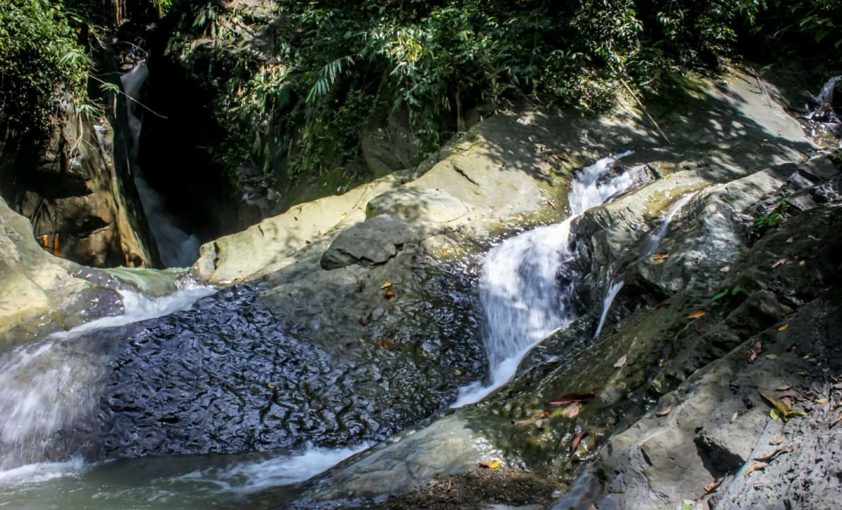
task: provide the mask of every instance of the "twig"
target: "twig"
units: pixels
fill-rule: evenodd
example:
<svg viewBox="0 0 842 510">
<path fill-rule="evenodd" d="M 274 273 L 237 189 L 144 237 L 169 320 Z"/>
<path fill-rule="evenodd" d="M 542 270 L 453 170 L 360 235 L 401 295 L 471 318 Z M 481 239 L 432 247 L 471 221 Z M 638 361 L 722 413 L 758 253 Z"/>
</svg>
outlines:
<svg viewBox="0 0 842 510">
<path fill-rule="evenodd" d="M 140 106 L 154 115 L 158 117 L 167 120 L 169 118 L 153 110 L 149 107 L 145 105 L 138 100 L 130 96 L 124 92 L 120 90 L 114 91 L 124 96 Z M 109 83 L 102 80 L 93 75 L 89 75 L 92 79 L 102 84 L 108 85 Z"/>
<path fill-rule="evenodd" d="M 672 143 L 665 133 L 664 133 L 659 125 L 655 119 L 651 116 L 646 108 L 638 96 L 635 92 L 622 77 L 618 77 L 620 81 L 632 96 L 640 107 L 646 116 L 653 124 L 658 132 L 664 139 L 668 145 L 672 145 Z"/>
</svg>

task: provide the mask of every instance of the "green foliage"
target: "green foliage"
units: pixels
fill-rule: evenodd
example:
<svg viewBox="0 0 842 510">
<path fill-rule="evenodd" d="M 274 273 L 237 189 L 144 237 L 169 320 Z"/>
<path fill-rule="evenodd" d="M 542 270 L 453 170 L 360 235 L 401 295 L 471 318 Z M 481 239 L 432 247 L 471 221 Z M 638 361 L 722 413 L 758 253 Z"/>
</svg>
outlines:
<svg viewBox="0 0 842 510">
<path fill-rule="evenodd" d="M 46 128 L 53 105 L 59 91 L 64 90 L 80 103 L 84 102 L 87 71 L 92 62 L 79 43 L 61 3 L 44 0 L 7 0 L 0 12 L 0 108 L 3 115 L 5 129 L 18 136 L 40 136 Z"/>
<path fill-rule="evenodd" d="M 755 227 L 761 230 L 767 230 L 775 227 L 782 223 L 785 217 L 784 215 L 789 206 L 789 201 L 785 199 L 779 202 L 771 211 L 756 218 L 754 223 Z"/>
<path fill-rule="evenodd" d="M 360 132 L 383 111 L 404 111 L 422 152 L 435 148 L 463 127 L 471 111 L 494 112 L 522 102 L 573 109 L 586 113 L 604 111 L 613 105 L 621 79 L 633 88 L 657 88 L 660 75 L 682 69 L 716 69 L 720 57 L 734 55 L 740 35 L 754 24 L 769 28 L 773 15 L 789 21 L 775 30 L 808 30 L 827 40 L 836 36 L 838 0 L 818 0 L 794 3 L 777 0 L 577 0 L 566 2 L 539 0 L 405 0 L 401 2 L 330 0 L 315 2 L 276 0 L 273 12 L 257 13 L 239 6 L 208 0 L 177 3 L 173 8 L 186 32 L 213 40 L 211 44 L 188 44 L 170 49 L 180 56 L 199 82 L 209 84 L 209 96 L 218 98 L 212 109 L 226 136 L 213 156 L 229 168 L 263 168 L 267 175 L 281 181 L 351 163 L 359 156 Z M 243 44 L 251 40 L 260 41 L 260 45 Z"/>
</svg>

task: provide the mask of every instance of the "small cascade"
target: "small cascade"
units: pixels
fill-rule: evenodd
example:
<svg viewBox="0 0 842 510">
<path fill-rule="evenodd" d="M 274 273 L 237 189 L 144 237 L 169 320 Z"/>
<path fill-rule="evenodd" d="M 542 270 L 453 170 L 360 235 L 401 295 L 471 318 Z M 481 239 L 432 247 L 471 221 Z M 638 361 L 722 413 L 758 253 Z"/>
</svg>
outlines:
<svg viewBox="0 0 842 510">
<path fill-rule="evenodd" d="M 141 203 L 163 264 L 167 267 L 188 267 L 197 259 L 200 244 L 198 238 L 181 227 L 176 219 L 166 208 L 163 197 L 148 184 L 138 163 L 138 149 L 142 124 L 141 107 L 132 99 L 140 97 L 140 91 L 149 74 L 145 61 L 141 61 L 129 72 L 120 77 L 124 92 L 130 98 L 126 102 L 130 146 L 129 151 L 129 161 L 134 183 L 140 197 Z"/>
<path fill-rule="evenodd" d="M 488 384 L 477 382 L 462 388 L 458 398 L 452 407 L 459 407 L 478 401 L 510 380 L 516 372 L 518 364 L 530 349 L 553 331 L 568 324 L 575 316 L 573 302 L 576 286 L 575 278 L 568 278 L 564 285 L 559 285 L 558 277 L 573 258 L 571 228 L 577 217 L 590 208 L 601 204 L 646 178 L 644 167 L 637 167 L 620 174 L 613 172 L 615 162 L 631 153 L 625 152 L 601 160 L 579 171 L 571 185 L 568 200 L 571 216 L 561 223 L 540 227 L 508 239 L 491 250 L 484 259 L 480 283 L 480 298 L 486 321 L 485 345 L 490 367 L 490 380 Z"/>
<path fill-rule="evenodd" d="M 827 81 L 822 87 L 819 93 L 815 98 L 815 107 L 804 116 L 811 128 L 813 136 L 817 136 L 818 131 L 826 131 L 842 138 L 842 113 L 834 109 L 834 105 L 838 106 L 842 101 L 835 95 L 838 83 L 842 80 L 842 76 L 834 76 Z M 840 141 L 840 147 L 842 147 L 842 141 Z"/>
<path fill-rule="evenodd" d="M 597 338 L 602 330 L 609 311 L 617 295 L 624 285 L 624 281 L 621 279 L 611 285 L 604 299 L 602 313 L 596 330 L 593 338 Z"/>
<path fill-rule="evenodd" d="M 669 206 L 660 223 L 648 236 L 648 240 L 644 255 L 647 256 L 654 254 L 658 249 L 662 241 L 666 235 L 670 225 L 674 218 L 696 195 L 696 193 L 689 193 L 684 195 Z"/>
<path fill-rule="evenodd" d="M 122 293 L 125 313 L 119 316 L 105 317 L 79 326 L 66 332 L 57 333 L 40 342 L 24 345 L 0 355 L 0 434 L 0 469 L 4 470 L 50 459 L 63 460 L 74 454 L 79 446 L 74 439 L 77 433 L 83 434 L 88 424 L 94 420 L 99 401 L 99 384 L 107 368 L 109 356 L 108 346 L 100 342 L 77 342 L 76 338 L 93 331 L 121 326 L 165 315 L 189 307 L 197 300 L 214 292 L 213 288 L 189 284 L 184 289 L 170 295 L 158 298 L 150 298 L 128 290 Z M 5 475 L 0 470 L 0 480 Z"/>
</svg>

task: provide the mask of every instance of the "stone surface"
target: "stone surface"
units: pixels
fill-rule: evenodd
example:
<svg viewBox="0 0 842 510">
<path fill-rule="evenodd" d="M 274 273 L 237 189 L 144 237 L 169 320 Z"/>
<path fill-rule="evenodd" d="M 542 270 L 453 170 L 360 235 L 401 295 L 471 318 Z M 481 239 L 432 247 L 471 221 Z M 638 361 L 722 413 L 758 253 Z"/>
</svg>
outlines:
<svg viewBox="0 0 842 510">
<path fill-rule="evenodd" d="M 86 265 L 100 267 L 126 266 L 131 267 L 153 267 L 157 262 L 157 254 L 148 233 L 144 215 L 132 180 L 121 161 L 122 140 L 114 135 L 111 124 L 104 117 L 92 120 L 73 111 L 67 107 L 54 121 L 50 139 L 38 161 L 17 160 L 3 169 L 3 192 L 12 207 L 32 221 L 35 236 L 48 252 Z"/>
</svg>

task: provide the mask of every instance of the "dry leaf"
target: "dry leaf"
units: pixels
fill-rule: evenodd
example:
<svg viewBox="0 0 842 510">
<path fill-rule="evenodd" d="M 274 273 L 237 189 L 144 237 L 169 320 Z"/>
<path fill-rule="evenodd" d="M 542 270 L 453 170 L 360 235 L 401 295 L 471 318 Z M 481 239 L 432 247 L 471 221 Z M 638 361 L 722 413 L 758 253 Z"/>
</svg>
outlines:
<svg viewBox="0 0 842 510">
<path fill-rule="evenodd" d="M 740 415 L 740 414 L 737 410 L 731 417 L 730 422 L 733 422 L 737 420 Z"/>
<path fill-rule="evenodd" d="M 747 352 L 747 359 L 748 363 L 753 363 L 762 352 L 762 343 L 758 340 L 753 343 Z"/>
<path fill-rule="evenodd" d="M 769 445 L 773 445 L 774 446 L 782 444 L 784 440 L 784 438 L 777 438 L 769 441 Z"/>
<path fill-rule="evenodd" d="M 766 455 L 754 458 L 755 461 L 759 461 L 763 463 L 768 462 L 785 453 L 789 453 L 793 451 L 793 447 L 785 447 L 781 448 L 777 448 L 773 450 L 773 451 Z"/>
<path fill-rule="evenodd" d="M 550 406 L 556 407 L 560 407 L 560 406 L 578 402 L 588 402 L 593 399 L 595 395 L 592 393 L 587 394 L 573 393 L 569 393 L 548 402 Z"/>
<path fill-rule="evenodd" d="M 388 281 L 386 281 L 381 285 L 381 289 L 385 289 L 389 288 L 393 286 L 392 282 Z"/>
<path fill-rule="evenodd" d="M 582 440 L 588 435 L 588 429 L 584 429 L 576 435 L 572 440 L 570 454 L 573 455 L 578 448 Z"/>
<path fill-rule="evenodd" d="M 842 412 L 840 412 L 840 413 L 837 417 L 830 425 L 831 428 L 838 424 L 840 422 L 842 422 Z"/>
<path fill-rule="evenodd" d="M 714 492 L 719 488 L 722 483 L 723 479 L 721 478 L 713 481 L 707 484 L 704 489 L 706 495 Z"/>
<path fill-rule="evenodd" d="M 657 418 L 658 417 L 664 417 L 668 415 L 672 412 L 673 408 L 672 404 L 666 408 L 656 413 Z"/>
<path fill-rule="evenodd" d="M 662 263 L 668 259 L 669 259 L 670 255 L 669 253 L 659 253 L 652 256 L 652 260 L 655 262 L 660 262 Z"/>
<path fill-rule="evenodd" d="M 787 391 L 791 389 L 792 389 L 792 385 L 784 385 L 776 388 L 776 391 Z"/>
<path fill-rule="evenodd" d="M 808 415 L 803 411 L 794 409 L 784 401 L 778 400 L 759 392 L 760 396 L 770 405 L 772 406 L 774 411 L 776 411 L 777 415 L 786 420 L 795 417 L 803 417 Z"/>
<path fill-rule="evenodd" d="M 391 286 L 387 288 L 386 289 L 384 296 L 387 300 L 391 300 L 392 299 L 396 296 Z"/>
<path fill-rule="evenodd" d="M 627 361 L 627 357 L 628 356 L 624 355 L 616 361 L 613 367 L 618 369 L 622 368 L 626 365 Z"/>
<path fill-rule="evenodd" d="M 777 328 L 778 333 L 779 332 L 784 332 L 788 330 L 789 326 L 789 324 L 784 324 Z"/>
<path fill-rule="evenodd" d="M 754 464 L 748 468 L 745 474 L 746 477 L 749 477 L 752 472 L 757 471 L 763 471 L 766 469 L 767 465 L 766 463 L 758 463 Z"/>
<path fill-rule="evenodd" d="M 725 266 L 720 269 L 720 272 L 726 273 L 730 272 L 731 268 L 730 266 Z"/>
<path fill-rule="evenodd" d="M 483 460 L 478 463 L 481 468 L 488 469 L 498 469 L 501 465 L 501 461 L 497 459 L 491 459 L 489 460 Z"/>
<path fill-rule="evenodd" d="M 575 418 L 580 413 L 583 408 L 583 404 L 576 402 L 566 407 L 562 414 L 565 417 L 571 419 Z"/>
<path fill-rule="evenodd" d="M 778 260 L 771 266 L 773 270 L 774 269 L 783 265 L 787 262 L 787 258 L 783 258 Z"/>
<path fill-rule="evenodd" d="M 815 400 L 815 403 L 821 405 L 827 404 L 830 401 L 826 398 L 820 398 Z"/>
<path fill-rule="evenodd" d="M 767 354 L 766 357 L 768 359 L 774 361 L 779 359 L 779 356 L 775 354 Z"/>
<path fill-rule="evenodd" d="M 686 316 L 691 319 L 698 319 L 704 316 L 705 316 L 705 312 L 701 310 L 697 310 L 692 312 Z"/>
</svg>

